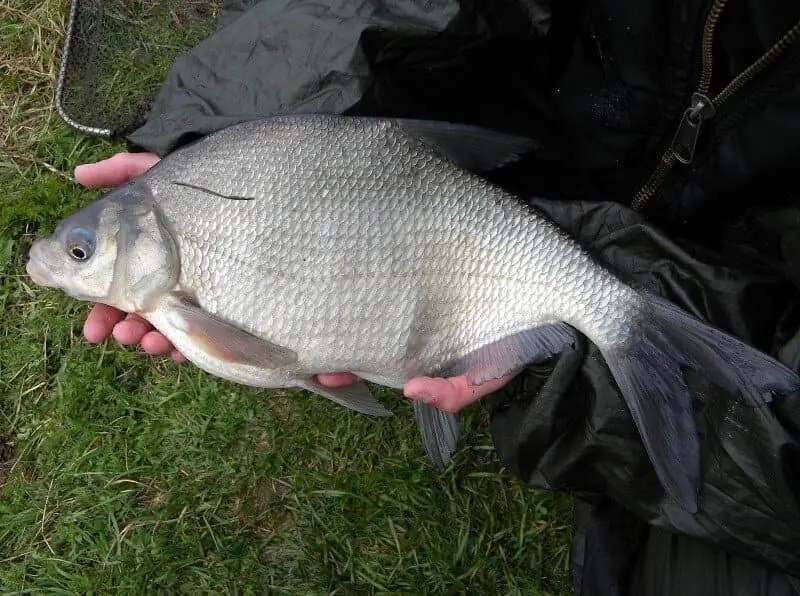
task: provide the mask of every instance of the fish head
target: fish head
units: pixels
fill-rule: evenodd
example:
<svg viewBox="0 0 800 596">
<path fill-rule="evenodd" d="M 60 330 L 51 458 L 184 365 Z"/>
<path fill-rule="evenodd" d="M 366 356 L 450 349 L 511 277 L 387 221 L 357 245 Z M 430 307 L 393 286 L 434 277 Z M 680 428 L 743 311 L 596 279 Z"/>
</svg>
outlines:
<svg viewBox="0 0 800 596">
<path fill-rule="evenodd" d="M 34 240 L 30 250 L 26 270 L 31 279 L 40 286 L 58 289 L 75 299 L 103 303 L 128 312 L 144 312 L 150 309 L 158 298 L 178 283 L 180 266 L 177 246 L 160 209 L 147 188 L 139 183 L 129 183 L 102 196 L 83 208 L 62 219 L 51 234 Z"/>
</svg>

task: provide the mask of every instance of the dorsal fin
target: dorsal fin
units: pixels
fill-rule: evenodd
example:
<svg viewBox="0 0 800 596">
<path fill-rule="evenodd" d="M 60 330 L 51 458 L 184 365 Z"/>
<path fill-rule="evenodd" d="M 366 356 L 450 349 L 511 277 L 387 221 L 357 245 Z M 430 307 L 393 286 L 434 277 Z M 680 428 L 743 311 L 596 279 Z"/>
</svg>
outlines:
<svg viewBox="0 0 800 596">
<path fill-rule="evenodd" d="M 541 145 L 536 141 L 527 137 L 494 131 L 478 126 L 426 120 L 396 119 L 395 121 L 401 130 L 433 147 L 462 168 L 477 172 L 489 171 L 519 160 L 523 154 Z"/>
</svg>

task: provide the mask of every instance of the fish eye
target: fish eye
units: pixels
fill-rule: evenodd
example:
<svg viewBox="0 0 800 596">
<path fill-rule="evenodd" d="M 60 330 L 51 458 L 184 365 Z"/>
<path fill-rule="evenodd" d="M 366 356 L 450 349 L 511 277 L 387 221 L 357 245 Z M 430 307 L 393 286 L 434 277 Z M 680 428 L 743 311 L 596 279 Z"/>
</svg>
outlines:
<svg viewBox="0 0 800 596">
<path fill-rule="evenodd" d="M 88 259 L 92 256 L 94 249 L 94 237 L 88 230 L 81 228 L 77 228 L 69 232 L 67 240 L 67 253 L 75 260 L 80 261 L 84 261 Z"/>
<path fill-rule="evenodd" d="M 81 261 L 88 259 L 88 250 L 84 247 L 77 244 L 74 244 L 69 246 L 69 254 L 75 259 Z"/>
</svg>

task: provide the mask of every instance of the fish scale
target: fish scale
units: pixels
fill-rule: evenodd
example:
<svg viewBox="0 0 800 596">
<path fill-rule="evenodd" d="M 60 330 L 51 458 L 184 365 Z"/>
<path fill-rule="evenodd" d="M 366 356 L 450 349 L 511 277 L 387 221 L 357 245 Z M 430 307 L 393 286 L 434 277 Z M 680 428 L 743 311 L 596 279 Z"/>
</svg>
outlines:
<svg viewBox="0 0 800 596">
<path fill-rule="evenodd" d="M 800 390 L 800 378 L 783 364 L 692 316 L 665 299 L 628 286 L 549 221 L 479 174 L 512 161 L 536 145 L 530 140 L 467 126 L 423 121 L 302 114 L 248 122 L 222 129 L 169 155 L 152 169 L 63 220 L 51 236 L 37 240 L 31 248 L 28 272 L 37 283 L 61 288 L 75 298 L 104 302 L 146 318 L 190 360 L 211 374 L 254 387 L 302 387 L 362 413 L 378 416 L 389 414 L 362 382 L 332 390 L 315 381 L 315 373 L 351 371 L 371 381 L 399 389 L 418 376 L 463 374 L 474 386 L 569 349 L 580 332 L 599 348 L 632 416 L 662 486 L 675 503 L 691 513 L 697 511 L 702 463 L 690 396 L 682 371 L 686 366 L 702 371 L 715 383 L 755 408 L 769 403 L 772 394 Z M 458 438 L 457 415 L 415 400 L 414 411 L 431 464 L 440 469 L 447 464 Z"/>
</svg>

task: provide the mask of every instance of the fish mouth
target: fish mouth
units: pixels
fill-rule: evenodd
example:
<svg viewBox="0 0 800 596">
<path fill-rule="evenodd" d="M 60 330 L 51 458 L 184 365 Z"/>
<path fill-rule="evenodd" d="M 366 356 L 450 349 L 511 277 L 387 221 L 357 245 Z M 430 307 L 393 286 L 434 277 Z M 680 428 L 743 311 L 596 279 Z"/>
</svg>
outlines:
<svg viewBox="0 0 800 596">
<path fill-rule="evenodd" d="M 38 285 L 46 287 L 50 287 L 52 285 L 52 281 L 45 270 L 39 262 L 31 259 L 28 262 L 26 266 L 26 271 L 29 277 Z"/>
<path fill-rule="evenodd" d="M 38 257 L 40 247 L 38 243 L 34 243 L 30 250 L 29 259 L 26 264 L 26 272 L 33 282 L 40 286 L 51 287 L 53 283 L 47 269 Z"/>
</svg>

